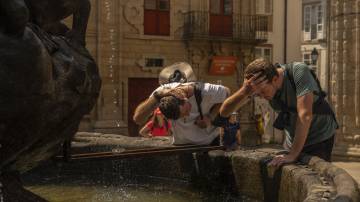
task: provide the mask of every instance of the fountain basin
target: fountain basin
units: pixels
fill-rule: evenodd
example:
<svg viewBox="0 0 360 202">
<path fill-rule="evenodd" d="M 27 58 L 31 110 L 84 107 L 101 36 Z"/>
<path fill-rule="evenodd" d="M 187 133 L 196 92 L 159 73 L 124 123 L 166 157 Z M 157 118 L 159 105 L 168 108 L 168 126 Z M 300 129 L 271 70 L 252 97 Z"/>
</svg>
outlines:
<svg viewBox="0 0 360 202">
<path fill-rule="evenodd" d="M 219 150 L 202 153 L 144 157 L 132 159 L 72 162 L 67 163 L 59 162 L 46 165 L 52 169 L 42 168 L 40 173 L 50 171 L 55 175 L 60 172 L 64 173 L 83 174 L 87 177 L 101 175 L 116 179 L 120 182 L 126 182 L 131 183 L 135 181 L 138 187 L 147 183 L 145 178 L 162 179 L 169 181 L 178 181 L 191 184 L 191 190 L 198 190 L 203 193 L 209 194 L 213 193 L 224 194 L 230 193 L 236 195 L 245 201 L 265 201 L 265 197 L 263 183 L 264 179 L 261 174 L 260 160 L 275 155 L 282 150 L 276 145 L 265 145 L 260 147 L 246 148 L 231 152 L 226 152 Z M 316 157 L 302 156 L 299 163 L 284 166 L 281 172 L 278 196 L 279 201 L 331 201 L 335 200 L 348 201 L 359 201 L 359 191 L 355 180 L 343 170 Z M 118 135 L 82 133 L 77 133 L 73 150 L 77 152 L 90 152 L 116 150 L 127 148 L 140 148 L 152 146 L 169 147 L 169 139 L 158 139 L 132 138 Z M 267 167 L 270 179 L 274 171 L 273 167 Z M 30 176 L 39 173 L 39 169 L 28 174 Z M 34 186 L 30 182 L 29 187 Z"/>
</svg>

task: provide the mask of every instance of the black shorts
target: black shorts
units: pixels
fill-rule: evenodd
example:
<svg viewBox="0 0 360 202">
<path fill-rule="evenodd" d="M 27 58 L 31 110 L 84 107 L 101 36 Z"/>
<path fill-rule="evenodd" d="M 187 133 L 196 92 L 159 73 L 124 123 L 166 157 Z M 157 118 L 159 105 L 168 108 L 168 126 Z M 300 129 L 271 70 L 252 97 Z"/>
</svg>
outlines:
<svg viewBox="0 0 360 202">
<path fill-rule="evenodd" d="M 331 162 L 331 155 L 334 143 L 335 134 L 332 137 L 319 143 L 318 143 L 304 147 L 302 151 L 302 153 L 308 154 L 309 155 L 316 156 L 325 160 L 326 161 Z"/>
</svg>

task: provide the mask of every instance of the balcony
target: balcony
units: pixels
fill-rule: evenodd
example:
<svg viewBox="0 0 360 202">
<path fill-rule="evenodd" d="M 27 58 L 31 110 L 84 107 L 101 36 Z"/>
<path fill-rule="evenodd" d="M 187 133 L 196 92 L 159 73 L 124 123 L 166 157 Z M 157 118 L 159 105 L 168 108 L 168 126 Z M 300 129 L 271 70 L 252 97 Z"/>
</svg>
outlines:
<svg viewBox="0 0 360 202">
<path fill-rule="evenodd" d="M 267 41 L 268 37 L 268 22 L 269 20 L 268 16 L 246 15 L 242 15 L 234 14 L 231 16 L 220 16 L 212 15 L 208 12 L 193 11 L 185 14 L 185 21 L 183 39 L 186 40 L 214 40 L 239 42 L 249 44 L 257 44 L 262 43 Z"/>
</svg>

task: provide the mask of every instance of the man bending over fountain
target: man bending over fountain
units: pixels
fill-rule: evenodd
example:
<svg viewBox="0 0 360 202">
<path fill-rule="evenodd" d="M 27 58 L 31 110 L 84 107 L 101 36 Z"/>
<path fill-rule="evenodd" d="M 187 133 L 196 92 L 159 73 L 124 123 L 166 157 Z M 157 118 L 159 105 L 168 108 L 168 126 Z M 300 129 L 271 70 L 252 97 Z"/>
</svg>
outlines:
<svg viewBox="0 0 360 202">
<path fill-rule="evenodd" d="M 277 156 L 269 163 L 275 166 L 281 166 L 282 164 L 295 162 L 301 153 L 317 156 L 327 161 L 331 161 L 331 155 L 334 139 L 335 131 L 338 126 L 334 113 L 325 99 L 326 94 L 322 90 L 319 82 L 315 74 L 306 64 L 296 62 L 283 65 L 274 65 L 263 59 L 257 59 L 246 67 L 244 84 L 240 89 L 226 100 L 222 106 L 220 112 L 221 116 L 226 117 L 236 110 L 241 100 L 250 95 L 257 95 L 268 100 L 275 111 L 279 112 L 279 116 L 274 123 L 274 127 L 285 131 L 286 136 L 284 146 L 290 153 Z"/>
<path fill-rule="evenodd" d="M 221 85 L 216 85 L 208 83 L 187 82 L 189 83 L 172 82 L 159 87 L 151 94 L 149 98 L 142 103 L 136 108 L 133 119 L 138 125 L 145 123 L 153 111 L 158 106 L 165 117 L 172 121 L 173 144 L 178 145 L 186 144 L 207 145 L 219 145 L 219 131 L 217 127 L 212 124 L 212 122 L 218 114 L 221 105 L 230 93 L 229 89 Z M 200 103 L 201 111 L 198 108 L 195 93 L 199 91 L 200 88 L 202 100 Z M 185 64 L 180 62 L 179 67 L 181 70 L 181 64 Z"/>
</svg>

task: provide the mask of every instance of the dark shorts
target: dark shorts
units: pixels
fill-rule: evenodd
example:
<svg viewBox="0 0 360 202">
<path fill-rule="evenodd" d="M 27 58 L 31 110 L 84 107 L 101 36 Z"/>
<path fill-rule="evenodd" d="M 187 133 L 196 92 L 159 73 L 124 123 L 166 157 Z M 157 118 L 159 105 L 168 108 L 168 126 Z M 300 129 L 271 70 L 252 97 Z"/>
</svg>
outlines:
<svg viewBox="0 0 360 202">
<path fill-rule="evenodd" d="M 335 134 L 332 137 L 319 143 L 318 143 L 304 147 L 302 151 L 302 153 L 304 153 L 310 155 L 319 157 L 325 160 L 326 161 L 331 162 L 331 155 L 334 143 Z"/>
</svg>

